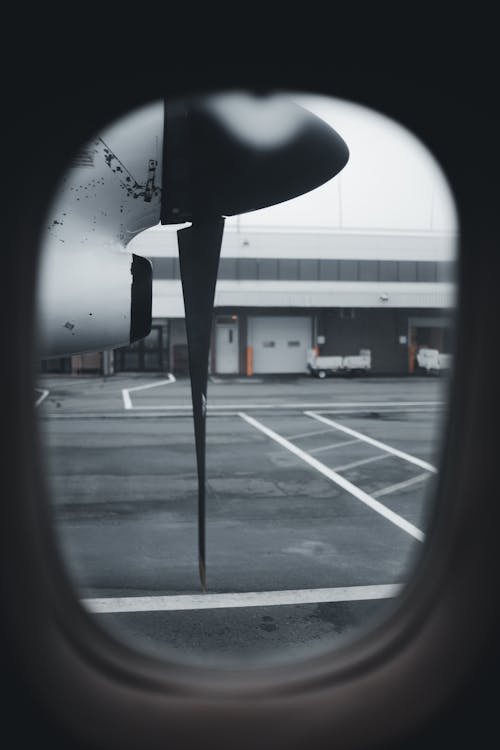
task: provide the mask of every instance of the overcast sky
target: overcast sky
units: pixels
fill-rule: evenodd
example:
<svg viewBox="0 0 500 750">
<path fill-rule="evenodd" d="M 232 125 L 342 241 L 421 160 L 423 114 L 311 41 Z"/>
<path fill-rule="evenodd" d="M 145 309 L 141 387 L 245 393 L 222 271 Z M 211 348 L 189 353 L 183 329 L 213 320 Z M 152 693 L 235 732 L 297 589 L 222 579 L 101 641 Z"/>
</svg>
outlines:
<svg viewBox="0 0 500 750">
<path fill-rule="evenodd" d="M 282 204 L 243 215 L 227 219 L 226 227 L 266 227 L 315 228 L 376 230 L 457 232 L 456 214 L 450 189 L 438 164 L 423 144 L 405 128 L 385 116 L 364 107 L 342 100 L 322 97 L 296 96 L 295 100 L 322 118 L 338 131 L 348 145 L 350 156 L 348 163 L 339 175 L 329 182 L 305 195 Z"/>
</svg>

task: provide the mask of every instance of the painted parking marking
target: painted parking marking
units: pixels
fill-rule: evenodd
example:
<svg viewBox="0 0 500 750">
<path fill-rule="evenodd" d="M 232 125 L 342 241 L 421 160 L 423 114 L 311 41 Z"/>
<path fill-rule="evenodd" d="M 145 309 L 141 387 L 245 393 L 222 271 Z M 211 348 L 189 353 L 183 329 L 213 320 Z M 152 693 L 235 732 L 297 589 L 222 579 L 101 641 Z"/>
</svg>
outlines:
<svg viewBox="0 0 500 750">
<path fill-rule="evenodd" d="M 239 412 L 239 416 L 248 423 L 299 458 L 363 503 L 401 529 L 422 543 L 426 535 L 418 528 L 349 481 L 327 466 L 257 420 L 243 412 Z"/>
<path fill-rule="evenodd" d="M 207 411 L 216 410 L 242 411 L 257 410 L 299 410 L 310 409 L 334 411 L 339 414 L 358 413 L 364 409 L 376 407 L 388 412 L 393 407 L 400 407 L 408 411 L 434 411 L 435 407 L 445 405 L 444 401 L 422 401 L 418 402 L 410 401 L 386 402 L 375 401 L 371 402 L 272 402 L 258 403 L 254 402 L 230 403 L 212 402 L 208 400 L 207 405 Z M 192 412 L 192 403 L 180 403 L 182 404 L 154 405 L 146 405 L 127 407 L 135 410 L 178 411 Z M 168 381 L 163 381 L 149 386 L 160 385 Z M 130 388 L 125 390 L 131 391 L 135 389 Z"/>
<path fill-rule="evenodd" d="M 34 388 L 34 390 L 39 392 L 41 394 L 35 402 L 34 406 L 36 408 L 41 405 L 41 404 L 49 394 L 51 392 L 48 390 L 38 388 Z"/>
<path fill-rule="evenodd" d="M 327 588 L 216 594 L 121 597 L 89 598 L 80 600 L 84 607 L 91 612 L 104 614 L 117 613 L 200 610 L 211 609 L 272 606 L 372 600 L 391 598 L 399 594 L 404 584 L 380 584 L 375 585 Z"/>
<path fill-rule="evenodd" d="M 378 497 L 386 495 L 411 486 L 415 484 L 418 484 L 430 478 L 428 473 L 423 473 L 409 479 L 376 491 L 372 493 L 374 497 Z"/>
<path fill-rule="evenodd" d="M 361 442 L 359 439 L 355 439 L 351 440 L 332 443 L 327 445 L 309 449 L 309 453 L 316 453 L 326 451 L 335 448 L 350 445 Z"/>
<path fill-rule="evenodd" d="M 305 411 L 306 415 L 323 423 L 331 426 L 345 433 L 374 446 L 390 453 L 400 458 L 423 468 L 432 473 L 437 473 L 437 468 L 426 461 L 405 452 L 397 449 L 387 444 L 370 437 L 363 433 L 354 430 L 324 416 L 311 411 Z"/>
<path fill-rule="evenodd" d="M 177 381 L 175 377 L 172 373 L 167 373 L 167 379 L 143 385 L 122 389 L 122 394 L 124 405 L 125 410 L 131 410 L 135 408 L 130 397 L 130 393 L 133 392 L 149 389 L 161 386 L 167 384 Z"/>
<path fill-rule="evenodd" d="M 363 465 L 374 462 L 380 461 L 391 457 L 389 453 L 379 455 L 354 461 L 344 465 L 336 467 L 335 466 L 333 470 L 337 472 L 344 471 Z M 373 492 L 373 496 L 377 495 Z"/>
<path fill-rule="evenodd" d="M 296 434 L 290 436 L 286 436 L 286 439 L 290 440 L 294 440 L 324 434 L 331 434 L 333 430 L 331 428 L 329 429 L 319 430 Z"/>
<path fill-rule="evenodd" d="M 138 407 L 132 407 L 132 409 L 125 411 L 103 412 L 73 412 L 65 414 L 53 413 L 41 415 L 39 418 L 49 421 L 54 420 L 63 420 L 88 419 L 100 420 L 111 419 L 109 420 L 122 419 L 151 420 L 158 419 L 181 419 L 185 420 L 192 415 L 184 411 L 173 412 L 166 414 L 162 411 L 145 413 Z M 209 417 L 218 417 L 225 418 L 233 416 L 238 416 L 239 411 L 226 411 L 222 412 L 212 412 Z"/>
<path fill-rule="evenodd" d="M 188 418 L 192 416 L 192 405 L 180 404 L 166 407 L 158 406 L 133 406 L 125 410 L 115 411 L 102 411 L 98 412 L 92 411 L 83 411 L 67 413 L 52 413 L 39 416 L 43 419 L 59 420 L 74 419 L 118 419 L 122 418 L 145 419 L 151 419 Z M 240 411 L 244 411 L 263 408 L 262 405 L 248 404 L 231 405 L 223 404 L 208 405 L 209 417 L 227 417 L 238 416 Z M 340 415 L 359 414 L 360 410 L 350 410 L 334 411 Z M 435 408 L 415 409 L 405 409 L 406 412 L 429 411 L 435 412 Z M 290 405 L 275 405 L 265 408 L 284 409 L 292 409 Z M 324 403 L 316 407 L 326 409 L 328 414 L 334 410 Z M 287 436 L 288 440 L 296 439 L 307 436 L 302 433 L 298 435 Z M 334 428 L 318 431 L 313 434 L 332 433 Z M 390 412 L 383 408 L 382 413 Z M 311 403 L 303 406 L 312 407 Z M 296 403 L 293 408 L 299 408 Z M 322 414 L 321 411 L 315 413 Z"/>
</svg>

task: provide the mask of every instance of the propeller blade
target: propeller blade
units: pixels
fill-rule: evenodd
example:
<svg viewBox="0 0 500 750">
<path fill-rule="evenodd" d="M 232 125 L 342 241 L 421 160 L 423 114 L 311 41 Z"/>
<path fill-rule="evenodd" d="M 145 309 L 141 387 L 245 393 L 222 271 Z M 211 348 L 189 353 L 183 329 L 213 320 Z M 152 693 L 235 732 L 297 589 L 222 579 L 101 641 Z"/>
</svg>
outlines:
<svg viewBox="0 0 500 750">
<path fill-rule="evenodd" d="M 206 474 L 206 420 L 208 361 L 215 289 L 224 225 L 224 218 L 215 218 L 195 223 L 177 232 L 180 265 L 185 311 L 192 399 L 198 479 L 198 535 L 199 569 L 202 590 L 206 591 L 205 520 Z"/>
<path fill-rule="evenodd" d="M 200 578 L 206 591 L 205 541 L 205 450 L 208 359 L 215 287 L 225 216 L 245 213 L 286 201 L 310 191 L 334 177 L 348 163 L 349 151 L 341 136 L 320 118 L 282 96 L 260 97 L 237 93 L 200 96 L 165 103 L 161 220 L 162 225 L 192 222 L 192 226 L 178 232 L 179 256 L 185 308 L 198 474 L 199 548 Z"/>
</svg>

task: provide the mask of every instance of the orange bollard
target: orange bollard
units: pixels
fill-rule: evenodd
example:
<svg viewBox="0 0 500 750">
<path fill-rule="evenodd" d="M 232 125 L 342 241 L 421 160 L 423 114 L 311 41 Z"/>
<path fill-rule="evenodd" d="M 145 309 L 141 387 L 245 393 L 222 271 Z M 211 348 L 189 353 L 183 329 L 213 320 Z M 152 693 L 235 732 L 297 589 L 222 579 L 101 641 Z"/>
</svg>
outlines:
<svg viewBox="0 0 500 750">
<path fill-rule="evenodd" d="M 249 346 L 247 346 L 246 369 L 246 375 L 248 376 L 252 376 L 253 374 L 253 347 Z"/>
</svg>

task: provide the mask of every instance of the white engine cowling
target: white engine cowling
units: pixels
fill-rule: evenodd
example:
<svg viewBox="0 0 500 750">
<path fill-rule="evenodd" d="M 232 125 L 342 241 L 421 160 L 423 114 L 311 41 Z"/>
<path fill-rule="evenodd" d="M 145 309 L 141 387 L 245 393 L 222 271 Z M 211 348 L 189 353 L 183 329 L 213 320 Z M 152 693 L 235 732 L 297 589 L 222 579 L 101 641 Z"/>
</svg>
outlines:
<svg viewBox="0 0 500 750">
<path fill-rule="evenodd" d="M 135 235 L 159 222 L 161 209 L 162 150 L 164 115 L 162 102 L 155 102 L 132 113 L 90 140 L 75 156 L 63 179 L 53 203 L 41 252 L 37 294 L 37 321 L 40 358 L 59 357 L 108 349 L 128 344 L 147 335 L 151 326 L 152 267 L 149 261 L 128 251 L 127 244 Z"/>
<path fill-rule="evenodd" d="M 46 358 L 100 350 L 128 344 L 147 335 L 151 327 L 152 274 L 150 261 L 122 250 L 113 251 L 108 248 L 78 249 L 60 249 L 56 247 L 45 253 L 39 278 L 39 312 L 38 316 L 40 357 Z"/>
</svg>

